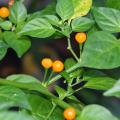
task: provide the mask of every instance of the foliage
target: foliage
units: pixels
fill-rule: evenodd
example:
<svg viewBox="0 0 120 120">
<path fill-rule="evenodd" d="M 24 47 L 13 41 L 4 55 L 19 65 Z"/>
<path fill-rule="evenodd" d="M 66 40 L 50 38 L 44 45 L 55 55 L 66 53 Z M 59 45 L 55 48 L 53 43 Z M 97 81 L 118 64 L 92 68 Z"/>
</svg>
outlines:
<svg viewBox="0 0 120 120">
<path fill-rule="evenodd" d="M 64 62 L 65 70 L 54 76 L 52 72 L 50 76 L 46 81 L 46 74 L 48 70 L 46 69 L 44 78 L 41 81 L 31 76 L 22 74 L 18 75 L 13 75 L 9 76 L 5 79 L 0 78 L 0 118 L 3 120 L 21 120 L 19 119 L 28 120 L 64 120 L 63 111 L 67 108 L 71 107 L 75 109 L 76 113 L 76 120 L 116 120 L 120 119 L 116 117 L 108 110 L 106 108 L 99 105 L 90 105 L 86 106 L 79 100 L 73 94 L 85 88 L 104 91 L 104 96 L 111 96 L 120 97 L 120 80 L 116 84 L 116 79 L 112 78 L 106 74 L 100 71 L 103 69 L 111 69 L 116 68 L 120 66 L 120 42 L 116 35 L 118 35 L 120 31 L 120 13 L 119 9 L 117 5 L 120 4 L 119 0 L 112 7 L 112 0 L 107 0 L 106 5 L 112 8 L 105 7 L 95 7 L 97 6 L 92 7 L 92 0 L 57 0 L 57 3 L 50 5 L 44 9 L 40 11 L 30 14 L 27 13 L 27 10 L 23 2 L 18 0 L 10 7 L 10 14 L 8 18 L 4 19 L 0 18 L 0 60 L 2 60 L 6 54 L 8 48 L 12 48 L 16 53 L 18 57 L 22 57 L 28 50 L 31 46 L 30 37 L 42 38 L 61 37 L 66 37 L 68 41 L 68 49 L 72 54 L 74 58 L 69 58 Z M 74 32 L 86 32 L 87 38 L 85 44 L 79 44 L 79 57 L 72 48 L 71 41 L 71 34 Z M 61 78 L 64 78 L 64 83 L 66 83 L 66 90 L 56 85 L 55 86 L 55 90 L 58 95 L 53 94 L 47 88 Z M 12 112 L 11 109 L 15 107 L 17 108 L 16 112 Z M 80 88 L 74 89 L 77 84 Z M 82 82 L 83 84 L 79 86 Z"/>
</svg>

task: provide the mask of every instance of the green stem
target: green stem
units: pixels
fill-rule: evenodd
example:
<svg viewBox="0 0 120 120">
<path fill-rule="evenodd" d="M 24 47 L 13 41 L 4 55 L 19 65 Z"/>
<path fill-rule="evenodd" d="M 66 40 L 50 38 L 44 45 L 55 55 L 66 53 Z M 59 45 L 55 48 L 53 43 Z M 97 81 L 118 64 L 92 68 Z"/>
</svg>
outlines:
<svg viewBox="0 0 120 120">
<path fill-rule="evenodd" d="M 49 84 L 50 79 L 51 79 L 54 74 L 54 72 L 52 71 L 46 83 L 46 86 L 50 85 Z"/>
<path fill-rule="evenodd" d="M 82 54 L 82 49 L 83 45 L 81 44 L 79 45 L 80 51 L 80 57 Z"/>
<path fill-rule="evenodd" d="M 75 59 L 79 62 L 79 59 L 76 54 L 73 50 L 70 42 L 70 38 L 68 37 L 67 41 L 68 39 L 68 48 L 67 49 L 71 52 Z"/>
<path fill-rule="evenodd" d="M 81 66 L 80 62 L 79 64 L 78 62 L 77 64 L 70 68 L 71 69 L 66 70 L 67 74 L 68 73 L 72 72 L 78 68 L 82 67 Z M 48 84 L 49 85 L 53 84 L 55 82 L 61 78 L 62 76 L 60 74 L 56 76 L 51 79 Z"/>
<path fill-rule="evenodd" d="M 48 79 L 48 81 L 51 79 L 54 74 L 54 72 L 52 71 Z"/>
<path fill-rule="evenodd" d="M 67 103 L 64 103 L 66 102 L 59 100 L 61 99 L 56 99 L 54 100 L 53 98 L 54 103 L 63 108 L 64 109 L 72 107 L 72 106 Z M 76 112 L 79 116 L 81 113 L 82 112 L 78 109 L 76 109 Z"/>
<path fill-rule="evenodd" d="M 57 105 L 53 103 L 53 106 L 51 110 L 45 119 L 46 120 L 48 120 L 50 116 L 51 116 L 55 109 Z"/>
<path fill-rule="evenodd" d="M 82 82 L 83 82 L 82 78 L 80 82 L 77 82 L 71 85 L 73 87 L 81 83 Z"/>
<path fill-rule="evenodd" d="M 70 96 L 79 91 L 83 89 L 83 87 L 82 87 L 78 89 L 68 95 L 69 96 Z"/>
<path fill-rule="evenodd" d="M 49 69 L 45 69 L 45 71 L 43 79 L 43 84 L 45 81 L 47 76 L 48 70 Z"/>
</svg>

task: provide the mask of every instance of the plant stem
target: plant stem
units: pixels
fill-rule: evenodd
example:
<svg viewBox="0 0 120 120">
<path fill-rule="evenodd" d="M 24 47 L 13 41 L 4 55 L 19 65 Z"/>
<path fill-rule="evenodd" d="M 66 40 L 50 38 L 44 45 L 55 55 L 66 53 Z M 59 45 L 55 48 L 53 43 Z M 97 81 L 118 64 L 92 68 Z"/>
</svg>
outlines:
<svg viewBox="0 0 120 120">
<path fill-rule="evenodd" d="M 77 83 L 77 82 L 71 85 L 73 87 L 81 83 L 82 82 L 83 82 L 82 78 L 81 81 Z"/>
<path fill-rule="evenodd" d="M 51 79 L 54 74 L 54 72 L 52 71 L 48 79 L 48 81 Z"/>
<path fill-rule="evenodd" d="M 71 69 L 66 70 L 67 73 L 73 72 L 75 70 L 80 67 L 82 66 L 80 65 L 82 64 L 78 63 L 77 64 L 70 68 Z M 56 76 L 51 79 L 48 84 L 49 85 L 53 84 L 55 82 L 61 78 L 62 76 L 60 74 Z"/>
<path fill-rule="evenodd" d="M 46 120 L 48 120 L 50 116 L 51 116 L 55 109 L 57 105 L 54 103 L 53 102 L 53 106 L 51 110 L 45 119 Z"/>
<path fill-rule="evenodd" d="M 47 87 L 50 80 L 54 74 L 54 72 L 52 71 L 46 83 L 46 85 Z"/>
<path fill-rule="evenodd" d="M 80 51 L 80 58 L 82 54 L 82 49 L 83 45 L 81 44 L 79 45 Z"/>
<path fill-rule="evenodd" d="M 48 70 L 49 69 L 45 69 L 45 71 L 43 79 L 43 84 L 45 81 L 47 76 Z"/>
<path fill-rule="evenodd" d="M 70 38 L 68 37 L 67 41 L 68 39 L 68 45 L 67 49 L 71 52 L 75 59 L 79 62 L 79 59 L 73 50 L 70 42 Z"/>
<path fill-rule="evenodd" d="M 79 91 L 83 89 L 83 87 L 82 87 L 78 89 L 68 95 L 69 96 L 70 96 Z"/>
</svg>

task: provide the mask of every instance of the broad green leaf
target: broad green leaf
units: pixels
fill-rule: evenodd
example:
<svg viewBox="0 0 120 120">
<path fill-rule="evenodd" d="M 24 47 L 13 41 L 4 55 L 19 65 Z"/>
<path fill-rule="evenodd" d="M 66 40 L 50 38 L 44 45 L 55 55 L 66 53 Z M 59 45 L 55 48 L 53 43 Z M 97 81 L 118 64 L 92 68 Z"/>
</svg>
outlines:
<svg viewBox="0 0 120 120">
<path fill-rule="evenodd" d="M 64 38 L 64 35 L 61 33 L 57 31 L 53 34 L 53 35 L 48 38 L 51 39 L 55 39 Z"/>
<path fill-rule="evenodd" d="M 0 27 L 5 30 L 10 30 L 12 27 L 12 23 L 9 21 L 2 21 L 4 22 L 0 22 Z"/>
<path fill-rule="evenodd" d="M 92 28 L 88 31 L 88 36 L 91 34 L 95 33 L 93 32 L 101 31 L 101 30 L 96 23 L 95 23 Z"/>
<path fill-rule="evenodd" d="M 66 70 L 70 68 L 77 63 L 76 62 L 73 58 L 68 58 L 68 60 L 67 58 L 65 62 L 64 65 L 65 63 L 65 68 Z"/>
<path fill-rule="evenodd" d="M 48 115 L 50 112 L 52 108 L 52 101 L 46 99 L 40 96 L 30 94 L 28 95 L 29 99 L 29 102 L 32 107 L 32 111 L 33 117 L 37 119 L 38 120 L 45 120 L 45 119 Z M 56 107 L 53 112 L 49 117 L 49 120 L 63 120 L 64 119 L 63 116 L 63 110 L 58 107 Z"/>
<path fill-rule="evenodd" d="M 52 27 L 50 23 L 48 23 L 48 21 L 42 18 L 38 18 L 34 19 L 28 22 L 19 33 L 21 35 L 26 35 L 34 37 L 43 38 L 49 37 L 55 33 L 55 29 Z"/>
<path fill-rule="evenodd" d="M 0 60 L 2 60 L 5 56 L 7 52 L 8 47 L 6 43 L 2 40 L 0 38 Z"/>
<path fill-rule="evenodd" d="M 7 112 L 0 112 L 0 119 L 3 120 L 36 120 L 32 118 L 33 117 L 19 112 L 9 112 L 5 111 Z"/>
<path fill-rule="evenodd" d="M 108 7 L 120 10 L 120 0 L 106 0 L 105 2 L 107 7 Z"/>
<path fill-rule="evenodd" d="M 60 26 L 60 21 L 58 17 L 54 15 L 45 15 L 44 18 L 48 20 L 47 21 L 51 24 L 56 26 Z"/>
<path fill-rule="evenodd" d="M 22 21 L 19 25 L 18 23 L 14 31 L 16 33 L 20 32 L 23 28 L 26 23 L 24 20 L 23 23 Z"/>
<path fill-rule="evenodd" d="M 120 78 L 120 67 L 119 67 L 115 69 L 107 70 L 106 72 L 109 76 L 117 80 Z"/>
<path fill-rule="evenodd" d="M 48 5 L 44 8 L 43 9 L 43 10 L 38 11 L 31 14 L 30 13 L 27 19 L 27 21 L 29 21 L 36 18 L 40 18 L 45 16 L 46 15 L 52 15 L 56 14 L 56 10 L 55 12 L 56 6 L 56 2 L 53 1 L 52 3 Z"/>
<path fill-rule="evenodd" d="M 101 71 L 97 70 L 89 69 L 85 71 L 84 72 L 83 79 L 86 81 L 88 81 L 92 79 L 93 78 L 102 77 L 106 77 L 107 75 Z"/>
<path fill-rule="evenodd" d="M 111 78 L 102 72 L 97 70 L 86 70 L 88 71 L 84 71 L 84 75 L 83 79 L 88 82 L 83 86 L 86 88 L 94 89 L 99 90 L 107 90 L 111 88 L 112 88 L 116 81 L 115 79 Z"/>
<path fill-rule="evenodd" d="M 84 16 L 88 13 L 92 5 L 92 0 L 72 0 L 74 8 L 74 15 L 70 18 L 73 19 L 79 17 Z"/>
<path fill-rule="evenodd" d="M 119 120 L 117 118 L 112 115 L 110 111 L 103 107 L 98 105 L 88 105 L 90 106 L 86 106 L 83 110 L 81 114 L 76 120 Z"/>
<path fill-rule="evenodd" d="M 107 0 L 99 0 L 101 1 L 97 0 L 93 0 L 93 6 L 104 6 L 105 5 L 105 1 Z"/>
<path fill-rule="evenodd" d="M 114 96 L 120 98 L 120 80 L 113 86 L 114 87 L 104 93 L 105 96 Z"/>
<path fill-rule="evenodd" d="M 39 83 L 41 82 L 37 79 L 29 75 L 21 74 L 17 74 L 15 75 L 11 75 L 6 78 L 7 80 L 12 81 L 23 83 Z"/>
<path fill-rule="evenodd" d="M 96 32 L 90 35 L 87 40 L 84 47 L 83 53 L 81 57 L 81 62 L 80 64 L 85 67 L 95 68 L 100 69 L 110 69 L 115 68 L 120 66 L 120 41 L 116 39 L 113 35 L 104 31 L 99 31 L 101 32 Z"/>
<path fill-rule="evenodd" d="M 84 86 L 84 88 L 87 88 L 99 90 L 107 90 L 111 88 L 112 88 L 116 81 L 116 80 L 113 79 L 109 77 L 94 77 L 88 80 L 88 81 Z"/>
<path fill-rule="evenodd" d="M 88 18 L 84 17 L 80 17 L 80 18 L 73 19 L 72 24 L 72 30 L 75 32 L 82 32 L 86 31 L 90 29 L 94 23 L 94 21 Z"/>
<path fill-rule="evenodd" d="M 15 87 L 27 90 L 39 92 L 40 93 L 48 98 L 53 100 L 53 102 L 62 108 L 65 109 L 72 106 L 70 106 L 70 105 L 63 101 L 54 96 L 51 92 L 49 92 L 47 88 L 43 87 L 41 84 L 37 83 L 23 83 L 12 81 L 7 80 L 3 79 L 0 79 L 0 84 L 3 85 L 8 85 L 15 86 Z M 80 112 L 77 108 L 77 112 L 80 113 Z"/>
<path fill-rule="evenodd" d="M 27 16 L 27 11 L 23 3 L 19 1 L 17 1 L 17 3 L 16 1 L 14 5 L 13 3 L 13 5 L 10 9 L 10 16 L 9 17 L 10 21 L 16 24 L 17 24 L 25 20 Z"/>
<path fill-rule="evenodd" d="M 0 109 L 3 109 L 11 107 L 16 107 L 17 106 L 18 107 L 25 108 L 29 110 L 31 110 L 31 108 L 29 104 L 25 93 L 19 89 L 12 86 L 0 86 Z"/>
<path fill-rule="evenodd" d="M 55 89 L 57 93 L 58 94 L 60 99 L 63 99 L 66 95 L 66 91 L 60 87 L 59 86 L 55 86 Z"/>
<path fill-rule="evenodd" d="M 74 14 L 74 10 L 72 0 L 57 0 L 56 11 L 57 13 L 62 19 L 64 21 L 68 19 Z"/>
<path fill-rule="evenodd" d="M 48 89 L 42 86 L 41 83 L 35 83 L 31 82 L 31 83 L 20 82 L 12 81 L 4 79 L 0 79 L 0 85 L 9 85 L 19 88 L 27 90 L 31 90 L 36 91 L 44 95 L 48 96 L 52 98 L 54 98 L 53 94 L 48 91 Z"/>
<path fill-rule="evenodd" d="M 119 11 L 115 9 L 109 8 L 100 7 L 98 8 L 93 8 L 93 11 L 92 9 L 94 16 L 95 20 L 100 28 L 103 30 L 115 33 L 116 32 L 120 32 L 120 11 Z"/>
<path fill-rule="evenodd" d="M 31 43 L 27 37 L 23 37 L 17 38 L 17 35 L 15 33 L 11 32 L 4 32 L 4 38 L 9 47 L 13 48 L 16 52 L 18 56 L 19 57 L 20 57 L 30 48 L 31 44 Z"/>
</svg>

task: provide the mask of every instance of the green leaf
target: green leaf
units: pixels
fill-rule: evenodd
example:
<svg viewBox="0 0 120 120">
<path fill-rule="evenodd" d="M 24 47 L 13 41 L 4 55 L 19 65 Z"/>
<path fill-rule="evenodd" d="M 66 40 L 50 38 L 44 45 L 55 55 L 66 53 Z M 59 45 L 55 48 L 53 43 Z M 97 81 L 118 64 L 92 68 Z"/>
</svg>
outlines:
<svg viewBox="0 0 120 120">
<path fill-rule="evenodd" d="M 17 38 L 16 34 L 12 32 L 4 32 L 4 38 L 9 47 L 13 48 L 16 52 L 18 56 L 19 57 L 20 57 L 30 48 L 31 44 L 31 43 L 28 38 L 25 37 Z"/>
<path fill-rule="evenodd" d="M 83 86 L 86 88 L 94 89 L 99 90 L 107 90 L 111 88 L 112 88 L 116 81 L 115 79 L 111 78 L 102 72 L 97 70 L 86 70 L 88 71 L 84 71 L 84 75 L 83 79 L 88 82 Z"/>
<path fill-rule="evenodd" d="M 66 70 L 70 68 L 76 64 L 76 61 L 72 58 L 68 58 L 68 60 L 67 58 L 65 62 L 64 65 L 65 63 L 65 68 Z"/>
<path fill-rule="evenodd" d="M 61 33 L 65 36 L 68 37 L 69 37 L 69 36 L 71 33 L 72 32 L 71 27 L 67 22 L 62 29 Z"/>
<path fill-rule="evenodd" d="M 55 89 L 58 94 L 60 99 L 63 99 L 66 95 L 66 91 L 60 87 L 59 86 L 55 86 Z"/>
<path fill-rule="evenodd" d="M 104 93 L 105 96 L 114 96 L 120 98 L 120 80 L 113 86 L 114 87 Z"/>
<path fill-rule="evenodd" d="M 54 98 L 53 94 L 48 91 L 48 89 L 42 86 L 41 83 L 35 83 L 31 82 L 27 83 L 23 82 L 18 82 L 4 79 L 0 79 L 0 84 L 3 85 L 9 85 L 19 88 L 23 89 L 36 91 L 39 92 L 44 95 L 48 96 L 52 98 Z"/>
<path fill-rule="evenodd" d="M 7 80 L 3 79 L 0 79 L 0 84 L 3 85 L 8 85 L 15 86 L 15 87 L 27 90 L 39 92 L 40 93 L 48 98 L 52 99 L 53 101 L 54 103 L 55 101 L 55 105 L 56 104 L 62 108 L 65 109 L 72 106 L 70 106 L 70 105 L 61 100 L 56 97 L 50 92 L 49 92 L 47 88 L 43 87 L 41 84 L 37 83 L 23 83 L 12 81 Z M 78 113 L 81 111 L 77 110 Z"/>
<path fill-rule="evenodd" d="M 96 23 L 95 23 L 92 28 L 88 31 L 88 36 L 91 34 L 95 33 L 93 32 L 101 31 L 101 30 Z"/>
<path fill-rule="evenodd" d="M 69 74 L 67 72 L 68 76 L 69 77 L 66 76 L 67 79 L 66 80 L 69 84 L 70 86 L 73 82 L 74 78 L 76 78 L 80 73 L 80 71 L 78 70 L 75 71 Z M 66 60 L 64 64 L 65 64 L 65 70 L 69 69 L 70 68 L 76 64 L 76 62 L 73 58 L 70 58 L 66 59 Z"/>
<path fill-rule="evenodd" d="M 20 32 L 23 28 L 26 23 L 24 20 L 23 22 L 22 22 L 18 24 L 17 25 L 14 31 L 16 33 Z"/>
<path fill-rule="evenodd" d="M 76 64 L 76 62 L 73 58 L 70 58 L 66 59 L 66 60 L 64 64 L 65 64 L 65 70 L 67 70 L 72 67 Z M 82 69 L 77 69 L 71 73 L 70 72 L 70 76 L 71 78 L 75 78 L 81 75 L 82 73 Z"/>
<path fill-rule="evenodd" d="M 0 22 L 0 27 L 5 30 L 10 30 L 12 27 L 12 23 L 9 21 L 2 21 L 4 22 Z"/>
<path fill-rule="evenodd" d="M 68 93 L 69 92 L 64 89 L 58 86 L 55 86 L 55 89 L 58 94 L 60 99 L 66 98 L 67 100 L 67 102 L 77 103 L 78 104 L 82 104 L 79 106 L 82 106 L 83 105 L 80 100 L 79 100 L 74 96 L 67 96 Z"/>
<path fill-rule="evenodd" d="M 84 17 L 80 17 L 80 18 L 73 19 L 72 24 L 72 30 L 75 32 L 83 32 L 88 30 L 93 26 L 94 22 L 94 21 L 88 18 Z"/>
<path fill-rule="evenodd" d="M 98 1 L 100 0 L 93 0 L 93 6 L 105 6 L 105 1 L 107 0 L 103 1 L 105 0 Z"/>
<path fill-rule="evenodd" d="M 84 16 L 88 13 L 92 5 L 92 0 L 72 0 L 74 8 L 74 15 L 70 18 L 73 19 L 79 17 Z"/>
<path fill-rule="evenodd" d="M 73 4 L 72 5 L 72 0 L 57 0 L 56 11 L 57 13 L 62 19 L 64 21 L 68 19 L 73 15 L 74 11 Z"/>
<path fill-rule="evenodd" d="M 88 81 L 92 79 L 93 78 L 102 77 L 106 77 L 107 75 L 101 71 L 97 70 L 89 69 L 85 71 L 84 72 L 83 79 L 86 81 Z"/>
<path fill-rule="evenodd" d="M 64 38 L 64 35 L 61 33 L 57 31 L 53 34 L 53 35 L 48 38 L 51 39 L 55 39 Z"/>
<path fill-rule="evenodd" d="M 93 8 L 93 11 L 94 17 L 99 27 L 103 30 L 115 33 L 116 32 L 120 32 L 120 20 L 119 22 L 120 18 L 120 11 L 119 11 L 115 9 L 109 8 L 100 7 L 98 8 Z"/>
<path fill-rule="evenodd" d="M 11 75 L 6 78 L 7 80 L 12 81 L 23 83 L 39 83 L 41 82 L 37 79 L 29 75 L 21 74 L 14 74 L 16 75 Z"/>
<path fill-rule="evenodd" d="M 53 1 L 52 3 L 48 5 L 43 9 L 39 11 L 35 12 L 31 14 L 30 13 L 27 19 L 27 21 L 29 21 L 36 18 L 40 18 L 45 16 L 46 15 L 51 15 L 56 14 L 56 10 L 55 12 L 56 6 L 56 2 Z"/>
<path fill-rule="evenodd" d="M 81 57 L 81 62 L 80 64 L 85 67 L 95 68 L 100 69 L 110 69 L 115 68 L 120 66 L 120 41 L 116 39 L 113 35 L 104 31 L 99 31 L 101 32 L 96 32 L 92 34 L 89 36 L 88 37 L 87 41 L 84 47 L 83 53 Z"/>
<path fill-rule="evenodd" d="M 5 56 L 7 52 L 8 47 L 6 43 L 0 39 L 0 60 L 2 60 Z"/>
<path fill-rule="evenodd" d="M 22 2 L 18 1 L 16 2 L 11 6 L 13 7 L 10 7 L 10 16 L 9 17 L 10 21 L 16 24 L 17 24 L 24 21 L 25 20 L 27 16 L 27 12 L 26 8 Z"/>
<path fill-rule="evenodd" d="M 33 117 L 37 119 L 38 120 L 45 120 L 45 119 L 48 115 L 50 112 L 52 108 L 52 102 L 49 101 L 51 100 L 48 100 L 40 96 L 30 94 L 28 95 L 30 104 L 32 107 L 32 111 Z M 63 110 L 58 107 L 57 106 L 49 117 L 49 120 L 63 120 L 64 119 L 63 116 Z"/>
<path fill-rule="evenodd" d="M 120 1 L 118 0 L 106 0 L 105 2 L 107 7 L 108 7 L 120 10 Z"/>
<path fill-rule="evenodd" d="M 50 25 L 52 24 L 47 23 L 49 22 L 42 18 L 37 18 L 35 19 L 34 19 L 28 22 L 19 33 L 21 35 L 26 35 L 34 37 L 43 38 L 49 37 L 55 33 L 55 29 Z"/>
<path fill-rule="evenodd" d="M 30 116 L 19 112 L 20 113 L 16 112 L 0 112 L 0 119 L 3 120 L 36 120 L 34 119 Z"/>
<path fill-rule="evenodd" d="M 90 106 L 86 106 L 83 110 L 81 114 L 76 120 L 119 120 L 117 118 L 112 115 L 110 111 L 109 111 L 105 108 L 101 106 L 97 105 L 88 105 Z"/>
<path fill-rule="evenodd" d="M 107 90 L 111 88 L 112 88 L 116 81 L 116 80 L 113 79 L 109 77 L 94 77 L 88 80 L 88 81 L 84 86 L 84 88 L 87 88 L 99 90 Z"/>
<path fill-rule="evenodd" d="M 65 71 L 61 72 L 60 74 L 64 79 L 65 77 L 65 80 L 69 83 L 71 83 L 70 75 Z"/>
<path fill-rule="evenodd" d="M 47 21 L 51 24 L 56 26 L 60 26 L 60 21 L 58 17 L 54 15 L 45 15 L 44 18 L 48 20 Z"/>
<path fill-rule="evenodd" d="M 31 106 L 29 104 L 25 93 L 19 89 L 12 86 L 0 86 L 0 109 L 3 109 L 11 107 L 16 107 L 16 106 L 30 110 L 31 110 Z"/>
</svg>

